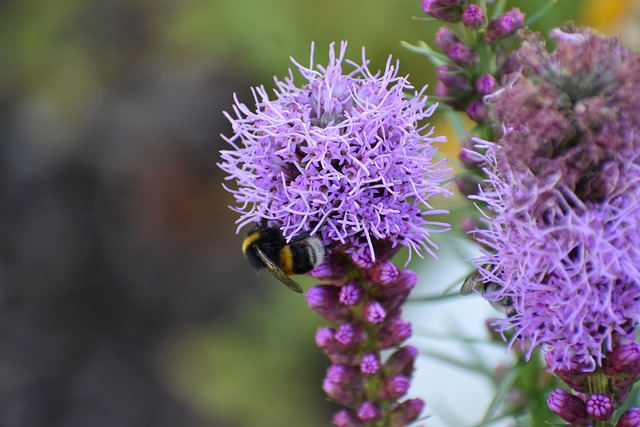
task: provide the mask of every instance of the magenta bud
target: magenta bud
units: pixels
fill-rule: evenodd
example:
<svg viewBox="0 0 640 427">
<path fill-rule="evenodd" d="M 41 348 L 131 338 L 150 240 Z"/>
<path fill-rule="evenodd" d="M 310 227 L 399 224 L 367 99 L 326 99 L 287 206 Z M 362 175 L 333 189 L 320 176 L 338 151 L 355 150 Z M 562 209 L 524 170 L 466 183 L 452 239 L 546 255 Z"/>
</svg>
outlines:
<svg viewBox="0 0 640 427">
<path fill-rule="evenodd" d="M 483 102 L 479 100 L 474 100 L 469 103 L 466 109 L 466 113 L 470 119 L 479 124 L 483 124 L 487 123 L 489 119 L 490 113 L 489 107 Z"/>
<path fill-rule="evenodd" d="M 588 414 L 593 418 L 601 421 L 608 420 L 614 412 L 614 404 L 612 400 L 609 396 L 602 394 L 592 394 L 586 401 L 586 409 Z"/>
<path fill-rule="evenodd" d="M 339 403 L 346 406 L 351 406 L 358 401 L 364 388 L 363 378 L 359 374 L 355 367 L 337 364 L 328 367 L 327 373 L 323 381 L 322 387 L 325 392 L 330 398 Z"/>
<path fill-rule="evenodd" d="M 400 348 L 391 355 L 384 364 L 384 370 L 387 375 L 392 375 L 401 374 L 409 376 L 413 371 L 415 361 L 419 353 L 417 348 L 411 345 L 407 345 Z"/>
<path fill-rule="evenodd" d="M 363 320 L 368 323 L 373 324 L 379 324 L 383 322 L 386 316 L 386 312 L 380 303 L 374 300 L 370 300 L 365 303 L 363 310 Z"/>
<path fill-rule="evenodd" d="M 578 397 L 562 389 L 555 389 L 547 399 L 547 403 L 550 410 L 564 420 L 572 424 L 586 423 L 588 419 L 586 404 Z"/>
<path fill-rule="evenodd" d="M 450 92 L 462 94 L 471 93 L 473 88 L 471 83 L 465 73 L 458 67 L 450 65 L 442 65 L 437 67 L 436 74 L 437 78 L 447 87 Z"/>
<path fill-rule="evenodd" d="M 407 393 L 411 383 L 409 377 L 402 375 L 394 375 L 384 379 L 380 391 L 380 398 L 384 400 L 395 400 Z"/>
<path fill-rule="evenodd" d="M 342 409 L 334 414 L 332 421 L 333 425 L 339 427 L 354 427 L 359 426 L 362 424 L 353 411 Z"/>
<path fill-rule="evenodd" d="M 466 7 L 462 13 L 462 21 L 465 26 L 472 29 L 479 28 L 487 22 L 487 18 L 485 14 L 481 8 L 475 4 L 471 3 Z"/>
<path fill-rule="evenodd" d="M 425 14 L 446 22 L 459 22 L 461 18 L 462 12 L 461 1 L 443 0 L 422 0 L 421 6 Z"/>
<path fill-rule="evenodd" d="M 471 48 L 465 44 L 461 42 L 457 42 L 450 45 L 448 49 L 444 51 L 447 56 L 457 65 L 463 68 L 468 67 L 474 65 L 477 61 L 477 57 L 475 51 Z"/>
<path fill-rule="evenodd" d="M 443 26 L 437 31 L 435 37 L 435 41 L 437 45 L 443 52 L 447 51 L 449 47 L 455 43 L 460 42 L 460 38 L 450 29 Z"/>
<path fill-rule="evenodd" d="M 340 287 L 329 285 L 320 285 L 310 288 L 307 292 L 306 297 L 309 308 L 319 314 L 326 319 L 335 323 L 340 323 L 349 318 L 349 309 L 340 304 L 339 297 Z"/>
<path fill-rule="evenodd" d="M 376 404 L 370 401 L 363 401 L 359 406 L 357 412 L 359 420 L 360 418 L 362 421 L 369 422 L 374 421 L 380 418 L 381 414 Z"/>
<path fill-rule="evenodd" d="M 397 267 L 389 260 L 385 260 L 374 265 L 369 271 L 369 276 L 370 280 L 374 283 L 380 284 L 384 286 L 388 286 L 394 283 L 397 279 L 399 275 L 399 271 Z"/>
<path fill-rule="evenodd" d="M 490 22 L 485 32 L 485 39 L 487 43 L 494 43 L 500 40 L 513 35 L 516 31 L 524 26 L 524 14 L 517 8 L 512 8 L 511 10 L 499 16 Z"/>
<path fill-rule="evenodd" d="M 315 340 L 316 344 L 319 348 L 331 348 L 335 343 L 334 334 L 335 332 L 333 328 L 329 327 L 320 327 L 316 332 Z"/>
<path fill-rule="evenodd" d="M 391 415 L 393 427 L 404 427 L 417 419 L 420 415 L 424 408 L 424 402 L 420 399 L 410 399 L 403 402 L 393 410 Z"/>
<path fill-rule="evenodd" d="M 364 342 L 367 336 L 364 328 L 360 325 L 349 323 L 343 323 L 336 329 L 334 337 L 337 342 L 343 346 L 347 347 L 351 347 L 356 346 Z"/>
<path fill-rule="evenodd" d="M 626 374 L 634 378 L 640 374 L 640 345 L 636 342 L 632 342 L 615 348 L 614 349 L 606 360 L 604 367 L 604 371 L 608 375 Z"/>
<path fill-rule="evenodd" d="M 498 83 L 494 76 L 490 74 L 485 74 L 475 79 L 475 88 L 478 94 L 482 96 L 488 95 L 494 91 L 498 87 Z"/>
<path fill-rule="evenodd" d="M 436 85 L 434 89 L 434 92 L 435 96 L 442 98 L 446 98 L 450 96 L 450 92 L 446 85 L 443 82 L 439 81 Z"/>
<path fill-rule="evenodd" d="M 622 414 L 618 420 L 616 427 L 636 427 L 640 426 L 640 408 L 630 408 Z"/>
<path fill-rule="evenodd" d="M 364 289 L 360 285 L 355 282 L 349 282 L 340 288 L 339 297 L 340 303 L 348 307 L 351 307 L 357 305 L 362 301 L 364 294 Z"/>
<path fill-rule="evenodd" d="M 395 317 L 381 327 L 379 335 L 379 344 L 380 348 L 390 348 L 398 345 L 410 337 L 412 333 L 412 329 L 411 324 L 398 317 Z"/>
<path fill-rule="evenodd" d="M 375 353 L 367 353 L 363 355 L 359 365 L 360 372 L 365 375 L 370 376 L 376 375 L 381 369 L 382 365 L 379 356 Z"/>
</svg>

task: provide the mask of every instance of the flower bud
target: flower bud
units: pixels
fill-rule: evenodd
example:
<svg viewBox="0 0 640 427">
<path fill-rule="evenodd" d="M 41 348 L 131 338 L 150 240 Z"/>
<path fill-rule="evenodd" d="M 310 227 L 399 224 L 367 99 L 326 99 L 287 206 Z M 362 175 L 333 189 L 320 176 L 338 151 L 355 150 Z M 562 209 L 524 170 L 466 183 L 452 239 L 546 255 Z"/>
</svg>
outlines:
<svg viewBox="0 0 640 427">
<path fill-rule="evenodd" d="M 477 61 L 477 57 L 475 51 L 471 48 L 462 42 L 456 42 L 451 45 L 444 53 L 457 65 L 463 68 L 469 67 L 475 65 Z"/>
<path fill-rule="evenodd" d="M 640 345 L 636 342 L 631 342 L 631 343 L 614 348 L 606 360 L 604 367 L 604 371 L 608 375 L 626 374 L 633 378 L 634 378 L 640 374 Z"/>
<path fill-rule="evenodd" d="M 379 335 L 379 344 L 380 348 L 390 348 L 398 345 L 410 337 L 412 333 L 412 329 L 411 324 L 398 317 L 395 317 L 381 327 Z"/>
<path fill-rule="evenodd" d="M 340 427 L 354 427 L 358 426 L 362 424 L 355 413 L 349 410 L 342 409 L 334 414 L 332 421 L 333 425 Z"/>
<path fill-rule="evenodd" d="M 459 94 L 467 94 L 472 92 L 473 86 L 462 69 L 458 67 L 450 65 L 442 65 L 437 67 L 436 76 L 450 91 Z"/>
<path fill-rule="evenodd" d="M 339 294 L 340 288 L 332 285 L 320 285 L 310 288 L 307 292 L 306 297 L 309 308 L 319 314 L 326 319 L 335 323 L 340 323 L 348 319 L 349 315 L 349 309 L 340 305 L 339 298 Z"/>
<path fill-rule="evenodd" d="M 475 88 L 478 94 L 482 96 L 488 95 L 494 91 L 498 87 L 498 83 L 496 79 L 493 75 L 489 74 L 485 74 L 475 79 Z"/>
<path fill-rule="evenodd" d="M 586 409 L 588 414 L 595 419 L 601 421 L 608 420 L 611 416 L 615 408 L 612 400 L 609 396 L 602 394 L 592 394 L 586 401 Z"/>
<path fill-rule="evenodd" d="M 550 410 L 564 420 L 572 424 L 586 423 L 588 417 L 586 405 L 581 399 L 565 390 L 559 389 L 555 389 L 547 399 L 547 403 Z"/>
<path fill-rule="evenodd" d="M 363 378 L 359 376 L 356 368 L 349 366 L 336 364 L 329 367 L 322 386 L 323 389 L 331 399 L 345 406 L 351 406 L 357 402 L 364 388 Z"/>
<path fill-rule="evenodd" d="M 409 399 L 400 404 L 398 407 L 393 410 L 391 415 L 393 427 L 403 427 L 416 420 L 424 409 L 424 402 L 420 399 Z"/>
<path fill-rule="evenodd" d="M 387 375 L 393 375 L 400 374 L 410 376 L 414 368 L 414 363 L 419 353 L 417 348 L 411 345 L 407 345 L 400 348 L 388 358 L 384 365 L 384 370 Z"/>
<path fill-rule="evenodd" d="M 363 355 L 359 365 L 360 372 L 365 375 L 370 376 L 376 375 L 381 369 L 382 365 L 378 355 L 375 353 L 368 353 Z"/>
<path fill-rule="evenodd" d="M 362 343 L 366 340 L 367 335 L 364 329 L 361 325 L 349 323 L 342 323 L 337 329 L 334 336 L 336 341 L 340 344 L 345 347 L 351 347 L 356 346 Z"/>
<path fill-rule="evenodd" d="M 494 43 L 500 40 L 513 35 L 516 31 L 524 26 L 524 14 L 517 8 L 512 8 L 511 10 L 499 16 L 490 22 L 485 32 L 485 39 L 487 43 Z"/>
<path fill-rule="evenodd" d="M 630 408 L 621 415 L 617 422 L 616 427 L 636 427 L 640 426 L 640 408 Z"/>
<path fill-rule="evenodd" d="M 369 276 L 370 280 L 374 283 L 380 284 L 384 286 L 388 286 L 392 284 L 397 279 L 399 275 L 399 271 L 397 267 L 389 260 L 385 260 L 374 265 L 369 271 Z"/>
<path fill-rule="evenodd" d="M 361 302 L 364 295 L 364 289 L 360 285 L 355 282 L 349 282 L 340 288 L 339 295 L 339 299 L 340 303 L 348 307 L 351 307 L 357 305 Z"/>
<path fill-rule="evenodd" d="M 466 7 L 462 13 L 462 21 L 465 26 L 472 29 L 479 28 L 487 22 L 487 18 L 485 14 L 481 8 L 475 4 L 471 3 Z"/>
<path fill-rule="evenodd" d="M 370 401 L 364 401 L 359 405 L 357 413 L 359 418 L 363 421 L 368 422 L 374 421 L 380 418 L 381 414 L 376 404 Z"/>
<path fill-rule="evenodd" d="M 379 324 L 383 322 L 386 316 L 386 312 L 382 306 L 378 301 L 372 300 L 366 302 L 363 309 L 363 320 L 368 323 L 373 324 Z"/>
<path fill-rule="evenodd" d="M 437 46 L 444 52 L 446 52 L 450 46 L 457 42 L 460 42 L 460 38 L 450 29 L 443 26 L 436 32 L 435 37 L 435 41 Z"/>
<path fill-rule="evenodd" d="M 394 375 L 384 379 L 380 391 L 380 398 L 384 400 L 394 400 L 406 394 L 410 386 L 410 378 L 406 376 L 402 375 Z"/>
<path fill-rule="evenodd" d="M 459 22 L 461 18 L 463 1 L 459 0 L 422 0 L 421 6 L 425 14 L 446 22 Z"/>
<path fill-rule="evenodd" d="M 479 100 L 472 100 L 466 109 L 466 113 L 470 119 L 479 124 L 483 124 L 487 123 L 489 119 L 490 113 L 489 107 L 483 102 Z"/>
</svg>

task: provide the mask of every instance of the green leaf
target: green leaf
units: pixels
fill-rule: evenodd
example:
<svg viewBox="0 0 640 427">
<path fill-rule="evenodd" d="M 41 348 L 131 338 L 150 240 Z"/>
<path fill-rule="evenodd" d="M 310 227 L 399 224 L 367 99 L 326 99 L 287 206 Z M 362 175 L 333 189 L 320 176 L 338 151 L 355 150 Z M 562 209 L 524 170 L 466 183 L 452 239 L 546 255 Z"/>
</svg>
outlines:
<svg viewBox="0 0 640 427">
<path fill-rule="evenodd" d="M 438 66 L 452 63 L 447 56 L 444 55 L 435 51 L 426 43 L 422 41 L 418 41 L 418 45 L 413 45 L 405 41 L 401 41 L 401 45 L 407 49 L 415 53 L 426 56 L 435 66 Z"/>
</svg>

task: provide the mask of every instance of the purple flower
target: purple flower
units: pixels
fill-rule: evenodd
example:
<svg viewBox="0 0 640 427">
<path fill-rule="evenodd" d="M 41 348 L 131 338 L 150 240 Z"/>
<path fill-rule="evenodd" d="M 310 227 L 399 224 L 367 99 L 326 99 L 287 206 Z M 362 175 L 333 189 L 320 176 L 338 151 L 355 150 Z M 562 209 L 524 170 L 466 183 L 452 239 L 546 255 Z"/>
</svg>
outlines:
<svg viewBox="0 0 640 427">
<path fill-rule="evenodd" d="M 529 38 L 515 56 L 525 70 L 519 81 L 493 98 L 494 111 L 504 132 L 497 144 L 485 144 L 484 164 L 488 179 L 480 195 L 473 197 L 486 203 L 493 215 L 488 221 L 488 228 L 476 230 L 476 239 L 487 248 L 486 254 L 475 261 L 482 276 L 498 285 L 490 298 L 495 301 L 508 297 L 518 314 L 512 318 L 496 321 L 499 330 L 514 329 L 513 340 L 529 352 L 539 345 L 546 353 L 550 370 L 590 372 L 601 366 L 618 342 L 632 342 L 640 314 L 640 206 L 640 99 L 640 56 L 623 48 L 617 38 L 605 38 L 588 32 L 568 29 L 581 36 L 558 39 L 558 48 L 549 54 L 539 38 Z"/>
<path fill-rule="evenodd" d="M 433 143 L 442 139 L 433 136 L 433 129 L 418 123 L 431 115 L 436 106 L 427 109 L 424 88 L 407 99 L 404 92 L 414 89 L 406 79 L 398 76 L 397 64 L 388 61 L 383 73 L 374 73 L 368 69 L 363 49 L 362 65 L 344 59 L 347 44 L 343 42 L 337 55 L 332 44 L 328 66 L 306 67 L 293 61 L 306 83 L 295 85 L 292 71 L 283 81 L 276 80 L 275 99 L 270 99 L 265 87 L 253 88 L 257 110 L 253 111 L 237 99 L 234 106 L 235 117 L 226 114 L 233 127 L 233 135 L 224 138 L 233 148 L 221 151 L 222 161 L 219 165 L 236 184 L 235 188 L 226 187 L 235 197 L 237 204 L 233 209 L 240 213 L 239 227 L 264 220 L 278 226 L 288 240 L 306 231 L 316 235 L 328 246 L 337 244 L 362 248 L 362 241 L 374 261 L 373 241 L 382 240 L 432 254 L 431 233 L 447 230 L 447 225 L 429 220 L 429 215 L 443 212 L 433 210 L 427 202 L 434 194 L 450 194 L 442 185 L 449 173 L 445 162 L 432 160 L 435 150 Z"/>
<path fill-rule="evenodd" d="M 240 227 L 255 221 L 277 227 L 288 240 L 305 233 L 320 237 L 327 252 L 323 261 L 310 275 L 327 282 L 311 287 L 306 294 L 308 307 L 334 324 L 317 330 L 316 342 L 332 363 L 323 382 L 323 389 L 332 401 L 347 407 L 334 415 L 334 425 L 347 426 L 384 419 L 385 425 L 402 426 L 414 420 L 424 406 L 421 401 L 396 402 L 408 390 L 416 350 L 399 350 L 385 361 L 380 351 L 398 346 L 411 335 L 411 325 L 401 319 L 402 306 L 417 281 L 415 273 L 397 268 L 390 260 L 403 245 L 418 253 L 422 250 L 435 256 L 431 233 L 446 231 L 450 226 L 430 219 L 430 215 L 446 213 L 431 207 L 430 198 L 435 195 L 449 196 L 450 192 L 444 186 L 450 172 L 444 161 L 434 161 L 433 129 L 420 123 L 432 114 L 434 107 L 426 108 L 425 89 L 405 96 L 412 88 L 406 79 L 397 75 L 397 66 L 388 62 L 383 72 L 371 73 L 363 53 L 362 65 L 345 60 L 346 42 L 337 55 L 332 44 L 328 66 L 305 67 L 294 62 L 306 82 L 296 86 L 292 72 L 282 81 L 276 80 L 275 99 L 270 99 L 264 87 L 254 88 L 256 112 L 236 100 L 234 108 L 235 117 L 227 116 L 233 125 L 233 136 L 224 138 L 234 149 L 221 151 L 223 162 L 219 165 L 237 185 L 228 189 L 235 196 Z M 452 0 L 442 0 L 439 5 L 461 7 Z"/>
</svg>

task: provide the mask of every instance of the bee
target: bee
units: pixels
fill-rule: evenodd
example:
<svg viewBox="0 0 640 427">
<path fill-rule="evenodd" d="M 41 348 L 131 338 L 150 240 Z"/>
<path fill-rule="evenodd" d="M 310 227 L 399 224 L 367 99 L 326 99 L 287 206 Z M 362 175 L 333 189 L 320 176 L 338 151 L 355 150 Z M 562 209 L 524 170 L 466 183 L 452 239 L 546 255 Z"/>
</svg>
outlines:
<svg viewBox="0 0 640 427">
<path fill-rule="evenodd" d="M 305 233 L 287 242 L 282 233 L 277 227 L 268 227 L 264 224 L 259 224 L 249 232 L 242 245 L 242 251 L 251 266 L 257 269 L 265 268 L 276 278 L 290 289 L 299 293 L 303 292 L 302 287 L 288 276 L 296 274 L 304 274 L 314 269 L 324 259 L 325 249 L 320 239 Z"/>
<path fill-rule="evenodd" d="M 470 274 L 464 281 L 459 292 L 463 295 L 469 295 L 474 290 L 481 294 L 484 298 L 487 294 L 491 294 L 499 291 L 502 289 L 502 285 L 492 281 L 485 280 L 480 273 L 479 268 Z M 515 316 L 517 312 L 513 305 L 512 297 L 506 296 L 501 299 L 490 301 L 491 305 L 496 309 L 504 312 L 508 318 Z M 494 269 L 494 264 L 485 264 L 480 267 L 490 272 Z"/>
</svg>

